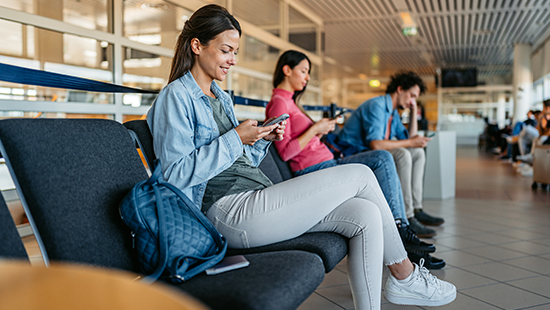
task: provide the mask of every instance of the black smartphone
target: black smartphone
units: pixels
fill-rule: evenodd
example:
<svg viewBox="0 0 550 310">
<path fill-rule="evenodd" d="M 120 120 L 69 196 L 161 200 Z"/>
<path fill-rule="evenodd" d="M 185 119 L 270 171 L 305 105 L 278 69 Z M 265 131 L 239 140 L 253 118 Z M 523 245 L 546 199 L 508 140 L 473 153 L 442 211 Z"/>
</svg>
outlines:
<svg viewBox="0 0 550 310">
<path fill-rule="evenodd" d="M 271 126 L 272 125 L 277 124 L 289 118 L 289 115 L 285 113 L 276 118 L 275 119 L 261 125 L 261 127 Z"/>
<path fill-rule="evenodd" d="M 333 120 L 337 118 L 345 113 L 345 110 L 342 110 L 338 111 L 332 118 L 331 116 L 331 120 Z"/>
</svg>

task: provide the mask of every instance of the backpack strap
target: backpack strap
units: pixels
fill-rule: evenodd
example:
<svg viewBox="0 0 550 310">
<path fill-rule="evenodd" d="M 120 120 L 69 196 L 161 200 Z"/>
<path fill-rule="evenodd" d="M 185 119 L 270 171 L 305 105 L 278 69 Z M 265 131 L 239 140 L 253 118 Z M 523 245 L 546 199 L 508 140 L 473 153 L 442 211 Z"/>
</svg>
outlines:
<svg viewBox="0 0 550 310">
<path fill-rule="evenodd" d="M 153 186 L 155 194 L 156 200 L 157 211 L 159 222 L 159 233 L 158 237 L 159 245 L 159 264 L 156 269 L 154 273 L 150 275 L 145 277 L 141 282 L 147 283 L 151 283 L 157 280 L 161 276 L 167 265 L 167 261 L 168 257 L 167 252 L 166 225 L 166 216 L 164 202 L 161 195 L 157 180 L 161 174 L 161 166 L 159 163 L 155 168 L 154 172 L 150 179 L 144 184 L 148 185 Z"/>
<path fill-rule="evenodd" d="M 220 261 L 225 255 L 228 245 L 225 238 L 219 233 L 210 221 L 182 192 L 180 189 L 169 183 L 165 182 L 158 182 L 172 191 L 184 202 L 187 207 L 200 222 L 209 232 L 213 239 L 218 250 L 214 254 L 204 257 L 189 256 L 192 258 L 203 261 L 200 268 L 194 268 L 184 275 L 179 275 L 172 281 L 185 280 L 192 277 L 206 269 L 212 267 Z M 170 270 L 172 274 L 177 274 L 175 270 Z"/>
</svg>

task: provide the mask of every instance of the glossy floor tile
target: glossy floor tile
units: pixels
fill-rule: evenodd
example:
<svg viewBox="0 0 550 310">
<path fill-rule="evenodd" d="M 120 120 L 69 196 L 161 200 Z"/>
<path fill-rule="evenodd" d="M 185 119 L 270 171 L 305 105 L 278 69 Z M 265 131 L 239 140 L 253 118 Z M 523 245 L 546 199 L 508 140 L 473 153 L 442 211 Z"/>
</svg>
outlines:
<svg viewBox="0 0 550 310">
<path fill-rule="evenodd" d="M 471 147 L 457 149 L 456 194 L 453 199 L 424 201 L 424 208 L 431 214 L 444 217 L 446 221 L 441 227 L 436 227 L 438 236 L 423 241 L 435 243 L 437 250 L 434 256 L 446 259 L 447 265 L 444 269 L 432 272 L 438 277 L 454 283 L 458 290 L 457 298 L 452 304 L 431 309 L 531 309 L 535 310 L 550 309 L 550 224 L 550 192 L 531 189 L 532 179 L 517 174 L 511 164 L 500 162 L 492 155 Z M 354 309 L 346 274 L 346 259 L 337 268 L 327 275 L 324 282 L 313 295 L 300 306 L 299 310 L 338 309 Z M 403 306 L 393 305 L 383 299 L 382 309 L 430 309 L 426 307 Z"/>
</svg>

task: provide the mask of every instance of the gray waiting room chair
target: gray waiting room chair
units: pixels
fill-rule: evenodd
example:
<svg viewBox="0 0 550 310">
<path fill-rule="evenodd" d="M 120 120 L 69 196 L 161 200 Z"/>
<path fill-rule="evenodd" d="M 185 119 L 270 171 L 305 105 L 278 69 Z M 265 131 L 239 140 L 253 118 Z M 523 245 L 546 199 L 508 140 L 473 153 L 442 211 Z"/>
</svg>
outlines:
<svg viewBox="0 0 550 310">
<path fill-rule="evenodd" d="M 46 262 L 53 261 L 71 262 L 124 270 L 138 273 L 137 255 L 132 248 L 132 239 L 129 230 L 120 218 L 118 210 L 119 203 L 136 183 L 147 178 L 147 174 L 127 129 L 116 121 L 92 119 L 7 119 L 0 121 L 0 151 L 6 159 L 20 198 L 26 209 Z M 202 274 L 182 284 L 173 286 L 199 299 L 213 309 L 295 309 L 312 293 L 323 280 L 325 268 L 317 255 L 304 251 L 258 252 L 244 255 L 251 262 L 249 267 L 213 276 Z"/>
</svg>

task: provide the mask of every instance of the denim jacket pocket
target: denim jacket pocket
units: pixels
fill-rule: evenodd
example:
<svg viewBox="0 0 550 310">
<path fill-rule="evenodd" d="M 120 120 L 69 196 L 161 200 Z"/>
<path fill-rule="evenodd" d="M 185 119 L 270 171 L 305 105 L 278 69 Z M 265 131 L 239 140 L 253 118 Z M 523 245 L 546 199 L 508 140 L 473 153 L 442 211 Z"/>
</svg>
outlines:
<svg viewBox="0 0 550 310">
<path fill-rule="evenodd" d="M 213 129 L 209 127 L 202 124 L 196 123 L 195 125 L 195 129 L 194 133 L 195 139 L 196 144 L 200 146 L 207 144 L 215 137 L 212 136 L 213 130 Z"/>
</svg>

